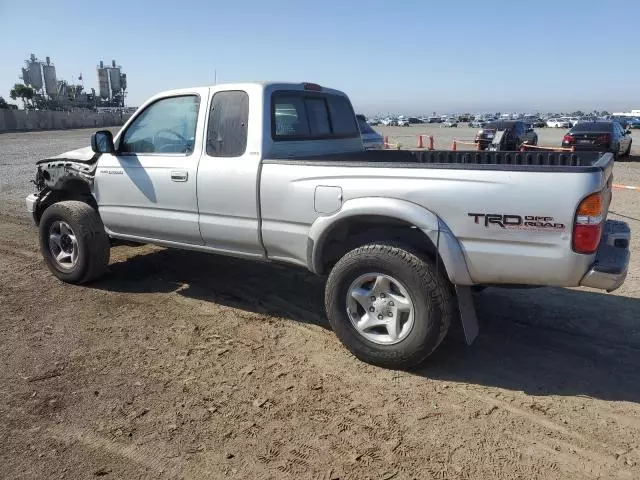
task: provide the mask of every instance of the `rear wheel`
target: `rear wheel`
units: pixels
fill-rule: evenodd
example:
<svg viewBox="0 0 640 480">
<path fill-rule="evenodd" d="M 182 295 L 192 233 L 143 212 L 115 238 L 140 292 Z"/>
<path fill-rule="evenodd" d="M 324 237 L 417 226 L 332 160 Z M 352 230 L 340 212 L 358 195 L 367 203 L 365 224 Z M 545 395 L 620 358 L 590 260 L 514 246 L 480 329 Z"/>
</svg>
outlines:
<svg viewBox="0 0 640 480">
<path fill-rule="evenodd" d="M 106 272 L 110 253 L 110 245 L 101 220 L 97 212 L 91 207 L 85 203 L 77 201 L 63 201 L 52 205 L 46 209 L 42 216 L 39 226 L 39 235 L 41 252 L 50 270 L 56 277 L 65 282 L 79 284 L 85 283 L 97 278 Z"/>
<path fill-rule="evenodd" d="M 330 273 L 325 292 L 325 304 L 330 324 L 341 342 L 358 358 L 368 363 L 389 368 L 407 368 L 423 361 L 434 351 L 446 335 L 455 312 L 455 304 L 451 288 L 447 281 L 429 260 L 405 246 L 383 242 L 362 246 L 346 254 L 334 267 Z"/>
</svg>

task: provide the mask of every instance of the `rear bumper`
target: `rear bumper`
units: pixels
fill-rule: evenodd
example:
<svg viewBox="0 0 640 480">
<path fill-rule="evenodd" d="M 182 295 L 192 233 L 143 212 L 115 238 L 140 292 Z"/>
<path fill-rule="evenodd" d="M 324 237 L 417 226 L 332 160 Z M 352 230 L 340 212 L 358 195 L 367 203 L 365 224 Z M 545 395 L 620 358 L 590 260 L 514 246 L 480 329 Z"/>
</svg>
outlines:
<svg viewBox="0 0 640 480">
<path fill-rule="evenodd" d="M 570 144 L 562 143 L 563 148 L 571 148 L 571 147 L 575 148 L 575 151 L 587 151 L 608 152 L 612 153 L 613 151 L 611 147 L 607 146 L 600 145 Z"/>
<path fill-rule="evenodd" d="M 603 228 L 602 238 L 593 265 L 581 281 L 579 285 L 583 286 L 605 290 L 609 292 L 616 290 L 624 283 L 627 275 L 630 258 L 629 244 L 630 240 L 630 229 L 627 223 L 621 221 L 607 220 Z"/>
</svg>

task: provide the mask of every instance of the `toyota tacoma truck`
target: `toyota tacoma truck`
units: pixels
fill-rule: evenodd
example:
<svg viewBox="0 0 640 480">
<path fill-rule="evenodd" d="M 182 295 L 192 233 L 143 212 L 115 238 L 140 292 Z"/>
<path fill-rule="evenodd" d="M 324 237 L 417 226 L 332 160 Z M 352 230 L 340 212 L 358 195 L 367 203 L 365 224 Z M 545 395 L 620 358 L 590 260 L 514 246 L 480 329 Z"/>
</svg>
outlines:
<svg viewBox="0 0 640 480">
<path fill-rule="evenodd" d="M 482 286 L 582 286 L 612 291 L 624 282 L 628 268 L 630 231 L 626 223 L 606 220 L 611 197 L 613 158 L 609 153 L 401 151 L 364 151 L 353 107 L 345 93 L 310 83 L 245 83 L 170 91 L 156 95 L 143 104 L 115 136 L 104 130 L 92 134 L 91 146 L 37 162 L 36 192 L 26 199 L 27 208 L 39 228 L 40 250 L 51 272 L 62 281 L 79 284 L 95 280 L 107 271 L 111 243 L 120 240 L 301 266 L 318 275 L 327 275 L 325 302 L 327 318 L 338 337 L 355 356 L 369 363 L 399 369 L 419 363 L 436 349 L 454 322 L 460 321 L 468 344 L 479 333 L 471 291 Z"/>
</svg>

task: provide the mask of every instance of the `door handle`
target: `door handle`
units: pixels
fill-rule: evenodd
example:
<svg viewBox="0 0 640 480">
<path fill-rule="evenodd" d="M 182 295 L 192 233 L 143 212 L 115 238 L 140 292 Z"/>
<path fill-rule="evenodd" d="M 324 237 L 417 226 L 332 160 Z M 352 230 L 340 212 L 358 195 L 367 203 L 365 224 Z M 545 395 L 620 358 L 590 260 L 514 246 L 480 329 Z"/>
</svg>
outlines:
<svg viewBox="0 0 640 480">
<path fill-rule="evenodd" d="M 188 179 L 188 172 L 184 171 L 171 171 L 171 179 L 172 181 L 181 182 L 186 182 Z"/>
</svg>

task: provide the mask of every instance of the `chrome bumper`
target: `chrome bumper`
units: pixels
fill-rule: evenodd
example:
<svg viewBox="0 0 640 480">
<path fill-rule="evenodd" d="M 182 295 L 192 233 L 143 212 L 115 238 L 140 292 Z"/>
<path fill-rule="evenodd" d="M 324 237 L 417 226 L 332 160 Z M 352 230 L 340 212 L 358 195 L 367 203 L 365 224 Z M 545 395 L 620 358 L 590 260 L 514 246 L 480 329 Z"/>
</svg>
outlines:
<svg viewBox="0 0 640 480">
<path fill-rule="evenodd" d="M 27 210 L 35 222 L 36 222 L 36 220 L 34 215 L 36 208 L 37 204 L 39 201 L 39 196 L 35 194 L 31 194 L 26 197 L 25 202 L 26 200 L 26 206 Z"/>
<path fill-rule="evenodd" d="M 624 283 L 627 275 L 630 258 L 629 244 L 630 240 L 630 229 L 627 223 L 621 221 L 607 220 L 603 228 L 602 238 L 592 267 L 582 279 L 579 285 L 593 288 L 605 290 L 609 292 L 616 290 Z"/>
</svg>

